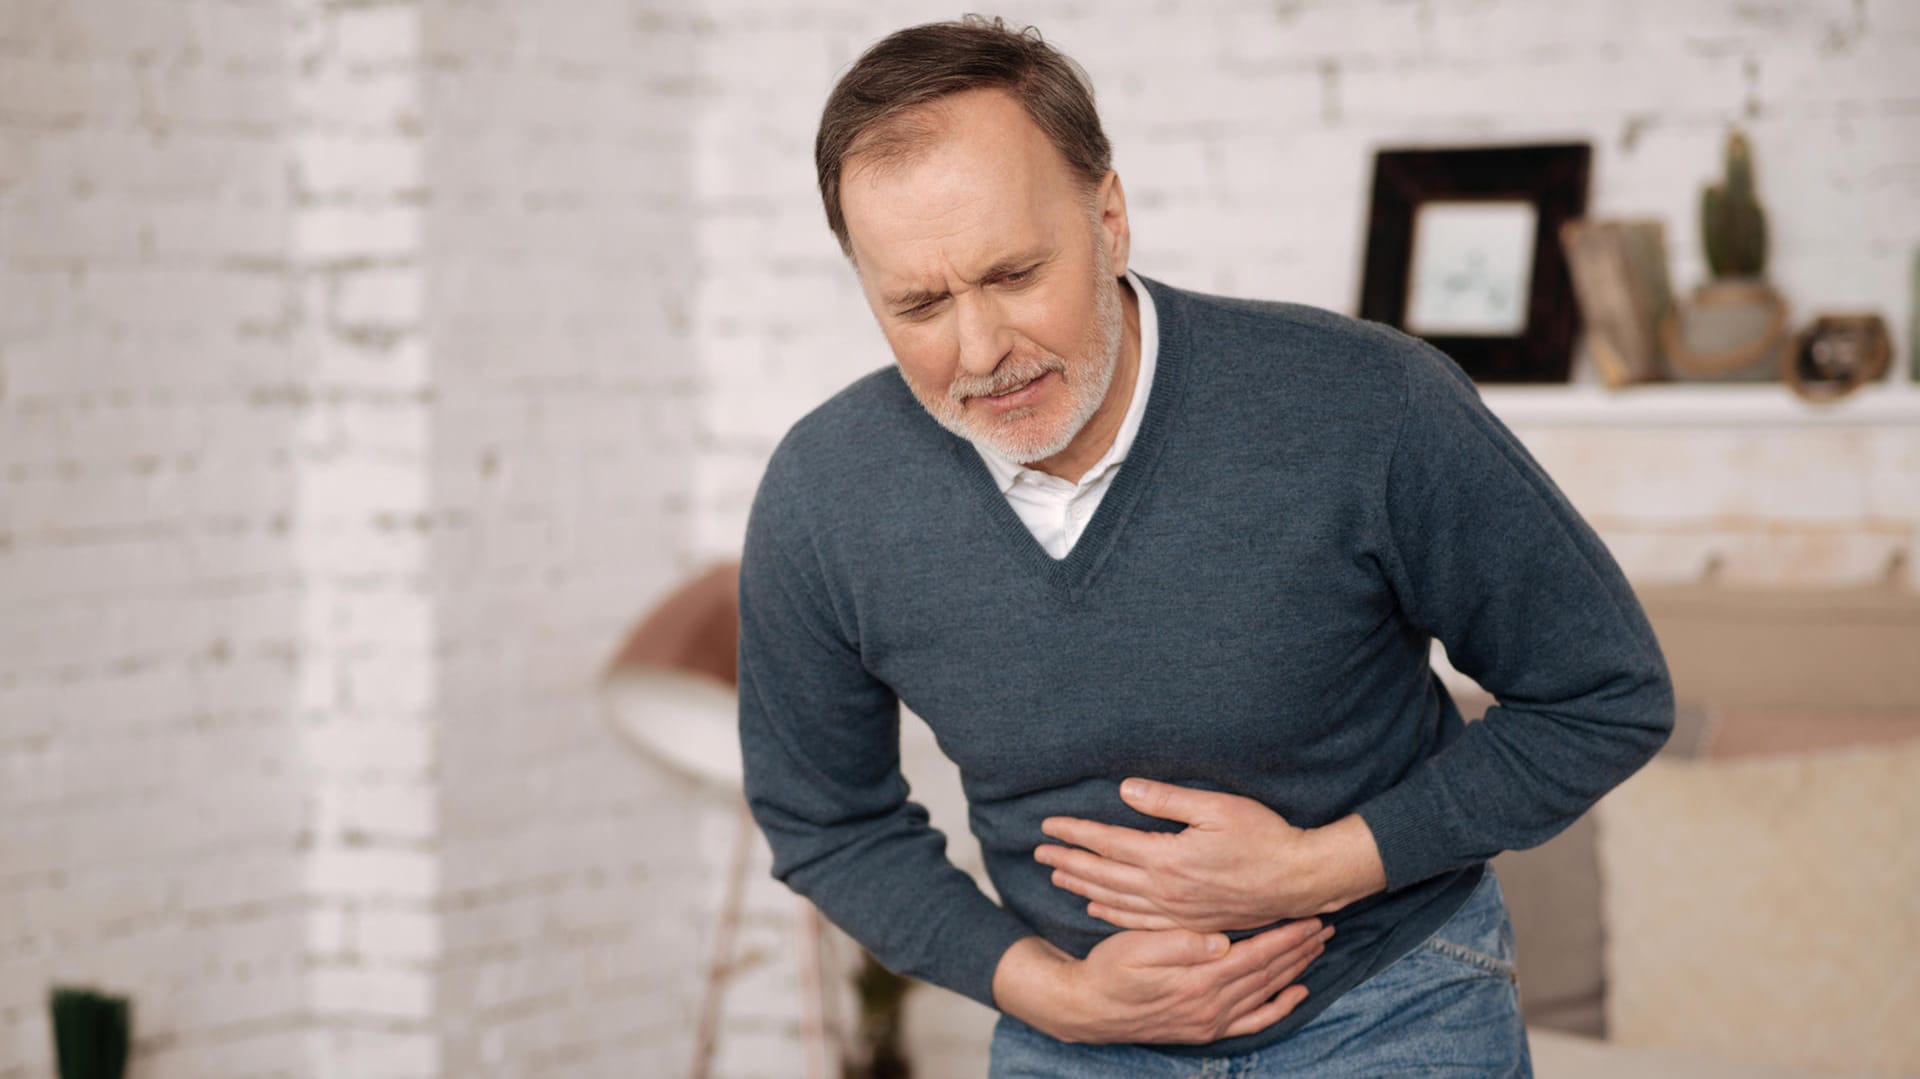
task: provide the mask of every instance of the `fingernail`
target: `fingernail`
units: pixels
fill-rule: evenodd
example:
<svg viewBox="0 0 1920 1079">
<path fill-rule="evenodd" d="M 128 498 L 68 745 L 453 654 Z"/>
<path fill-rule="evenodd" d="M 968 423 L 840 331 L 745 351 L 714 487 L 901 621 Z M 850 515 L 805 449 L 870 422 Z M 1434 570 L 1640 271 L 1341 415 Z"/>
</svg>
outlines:
<svg viewBox="0 0 1920 1079">
<path fill-rule="evenodd" d="M 1228 943 L 1224 936 L 1216 935 L 1210 935 L 1207 940 L 1206 947 L 1208 955 L 1217 957 L 1227 951 Z"/>
<path fill-rule="evenodd" d="M 1319 934 L 1319 938 L 1323 941 L 1329 939 L 1334 935 L 1335 927 L 1329 924 L 1325 926 Z"/>
<path fill-rule="evenodd" d="M 1122 784 L 1121 792 L 1123 797 L 1136 798 L 1144 796 L 1146 792 L 1146 784 L 1142 781 L 1135 779 L 1129 779 Z"/>
</svg>

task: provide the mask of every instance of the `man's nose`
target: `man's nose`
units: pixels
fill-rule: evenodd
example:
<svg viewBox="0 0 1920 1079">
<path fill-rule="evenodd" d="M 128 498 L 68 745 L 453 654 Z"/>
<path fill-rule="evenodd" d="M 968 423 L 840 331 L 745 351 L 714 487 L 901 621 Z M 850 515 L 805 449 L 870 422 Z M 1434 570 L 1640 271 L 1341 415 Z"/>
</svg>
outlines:
<svg viewBox="0 0 1920 1079">
<path fill-rule="evenodd" d="M 959 361 L 962 369 L 970 375 L 985 376 L 994 371 L 1011 348 L 1012 335 L 994 299 L 983 290 L 972 290 L 970 294 L 959 297 L 955 305 L 956 325 L 959 338 Z"/>
</svg>

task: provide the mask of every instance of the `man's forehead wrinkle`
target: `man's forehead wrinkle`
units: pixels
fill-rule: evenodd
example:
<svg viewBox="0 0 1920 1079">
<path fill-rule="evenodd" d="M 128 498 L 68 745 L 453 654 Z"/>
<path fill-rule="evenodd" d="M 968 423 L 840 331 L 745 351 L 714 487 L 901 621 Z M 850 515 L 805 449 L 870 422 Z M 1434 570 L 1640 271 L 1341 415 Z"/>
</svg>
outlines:
<svg viewBox="0 0 1920 1079">
<path fill-rule="evenodd" d="M 946 282 L 961 277 L 959 260 L 974 261 L 967 252 L 987 239 L 976 227 L 977 216 L 966 213 L 978 199 L 958 201 L 939 208 L 927 207 L 932 213 L 925 215 L 895 214 L 885 223 L 898 226 L 914 216 L 924 216 L 905 243 L 861 245 L 874 265 L 883 292 L 926 291 L 928 283 L 934 281 Z"/>
<path fill-rule="evenodd" d="M 968 291 L 992 274 L 1014 268 L 1014 263 L 1043 255 L 1052 248 L 1052 231 L 1047 229 L 1035 236 L 1021 236 L 1009 243 L 1006 233 L 982 234 L 968 223 L 941 234 L 924 238 L 934 249 L 924 270 L 903 269 L 894 271 L 878 266 L 878 291 L 891 303 L 898 304 Z M 959 243 L 941 243 L 953 240 Z"/>
<path fill-rule="evenodd" d="M 890 123 L 893 131 L 878 138 L 875 150 L 847 162 L 840 191 L 856 267 L 877 300 L 899 308 L 969 290 L 991 275 L 1015 268 L 1010 263 L 1056 250 L 1062 215 L 1061 202 L 1071 181 L 1051 144 L 1015 102 L 994 90 L 955 96 L 917 109 Z"/>
<path fill-rule="evenodd" d="M 896 304 L 965 292 L 977 282 L 980 275 L 957 263 L 951 255 L 939 254 L 935 256 L 936 265 L 929 265 L 925 272 L 888 275 L 881 288 L 883 295 Z"/>
<path fill-rule="evenodd" d="M 872 229 L 854 229 L 856 244 L 864 261 L 874 272 L 879 292 L 888 297 L 961 291 L 1015 250 L 1035 247 L 1044 242 L 1045 230 L 1037 236 L 1020 214 L 1010 214 L 987 193 L 964 187 L 950 198 L 894 199 L 878 198 L 861 202 Z M 876 243 L 868 231 L 879 231 L 888 239 Z"/>
</svg>

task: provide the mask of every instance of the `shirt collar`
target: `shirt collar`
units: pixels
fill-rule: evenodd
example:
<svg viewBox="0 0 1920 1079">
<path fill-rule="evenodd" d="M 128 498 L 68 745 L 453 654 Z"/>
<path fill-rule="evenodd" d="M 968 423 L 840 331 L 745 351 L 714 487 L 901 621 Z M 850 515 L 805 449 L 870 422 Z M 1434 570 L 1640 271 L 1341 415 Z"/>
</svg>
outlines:
<svg viewBox="0 0 1920 1079">
<path fill-rule="evenodd" d="M 1076 486 L 1083 487 L 1095 482 L 1123 462 L 1137 434 L 1144 415 L 1148 396 L 1154 380 L 1158 346 L 1157 316 L 1151 295 L 1130 268 L 1124 276 L 1137 301 L 1140 329 L 1140 353 L 1134 388 L 1128 410 L 1108 452 L 1083 475 Z M 1064 482 L 1050 475 L 1017 463 L 975 441 L 974 445 L 1003 495 L 1021 480 Z"/>
</svg>

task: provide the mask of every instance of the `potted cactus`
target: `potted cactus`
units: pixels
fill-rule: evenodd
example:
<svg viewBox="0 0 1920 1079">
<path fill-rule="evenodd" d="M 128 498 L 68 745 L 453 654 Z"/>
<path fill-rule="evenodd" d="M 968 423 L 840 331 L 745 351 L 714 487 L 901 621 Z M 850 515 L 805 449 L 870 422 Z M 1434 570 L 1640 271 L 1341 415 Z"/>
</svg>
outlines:
<svg viewBox="0 0 1920 1079">
<path fill-rule="evenodd" d="M 890 972 L 869 954 L 865 954 L 856 984 L 860 1008 L 859 1028 L 850 1056 L 842 1065 L 842 1079 L 910 1079 L 913 1070 L 902 1045 L 905 997 L 917 983 L 909 978 Z"/>
<path fill-rule="evenodd" d="M 1726 381 L 1758 381 L 1778 379 L 1782 352 L 1789 338 L 1785 301 L 1765 278 L 1768 237 L 1766 216 L 1756 197 L 1751 148 L 1744 134 L 1736 129 L 1729 134 L 1725 150 L 1725 177 L 1703 189 L 1701 201 L 1702 240 L 1712 279 L 1694 289 L 1689 300 L 1667 315 L 1661 325 L 1662 345 L 1676 379 Z"/>
<path fill-rule="evenodd" d="M 120 1079 L 125 1073 L 130 1043 L 131 1005 L 129 998 L 82 987 L 56 986 L 48 993 L 59 1079 Z"/>
</svg>

